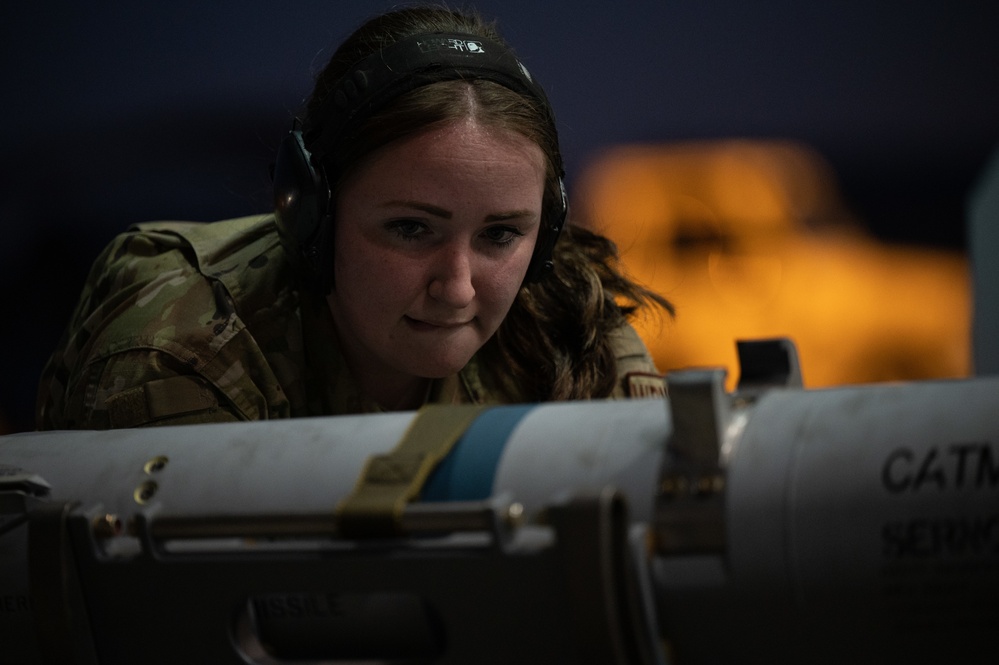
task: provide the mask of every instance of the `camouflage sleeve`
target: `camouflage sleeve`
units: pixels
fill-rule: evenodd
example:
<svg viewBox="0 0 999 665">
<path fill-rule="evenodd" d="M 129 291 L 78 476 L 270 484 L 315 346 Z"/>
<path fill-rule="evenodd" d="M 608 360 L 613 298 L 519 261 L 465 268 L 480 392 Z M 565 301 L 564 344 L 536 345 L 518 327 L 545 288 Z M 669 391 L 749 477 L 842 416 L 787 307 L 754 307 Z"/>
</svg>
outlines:
<svg viewBox="0 0 999 665">
<path fill-rule="evenodd" d="M 117 237 L 96 261 L 66 332 L 41 377 L 36 418 L 39 429 L 134 427 L 146 425 L 228 421 L 245 418 L 246 409 L 220 388 L 218 377 L 206 375 L 206 370 L 222 374 L 231 358 L 222 350 L 230 339 L 241 338 L 243 327 L 225 291 L 199 273 L 185 244 L 166 234 L 130 232 Z M 241 376 L 233 381 L 232 392 L 251 404 L 256 396 L 251 380 Z"/>
<path fill-rule="evenodd" d="M 75 411 L 82 400 L 83 391 L 73 396 L 73 387 L 81 383 L 79 366 L 86 361 L 86 355 L 93 337 L 92 322 L 96 316 L 100 298 L 109 294 L 112 286 L 108 283 L 109 267 L 128 250 L 129 234 L 121 234 L 109 243 L 93 263 L 69 322 L 56 348 L 43 369 L 39 382 L 36 404 L 36 427 L 41 430 L 83 427 L 86 420 L 82 413 Z"/>
<path fill-rule="evenodd" d="M 609 398 L 662 397 L 666 396 L 666 384 L 663 376 L 659 371 L 645 345 L 633 327 L 627 324 L 611 333 L 611 343 L 615 350 L 618 380 Z"/>
<path fill-rule="evenodd" d="M 170 355 L 154 349 L 143 349 L 114 354 L 103 360 L 91 363 L 66 393 L 63 408 L 57 412 L 40 411 L 44 429 L 101 429 L 235 421 L 240 419 L 239 413 L 214 386 L 203 378 L 188 371 Z"/>
</svg>

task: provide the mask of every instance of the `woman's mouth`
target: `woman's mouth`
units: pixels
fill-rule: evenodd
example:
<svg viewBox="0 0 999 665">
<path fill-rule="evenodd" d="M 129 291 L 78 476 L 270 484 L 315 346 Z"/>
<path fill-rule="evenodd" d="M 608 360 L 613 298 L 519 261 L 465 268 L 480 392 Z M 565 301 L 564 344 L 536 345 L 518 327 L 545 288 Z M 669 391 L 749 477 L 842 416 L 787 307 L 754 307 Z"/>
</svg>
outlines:
<svg viewBox="0 0 999 665">
<path fill-rule="evenodd" d="M 411 328 L 421 331 L 444 331 L 457 329 L 467 325 L 471 321 L 424 320 L 415 318 L 408 316 L 404 316 L 404 319 Z"/>
</svg>

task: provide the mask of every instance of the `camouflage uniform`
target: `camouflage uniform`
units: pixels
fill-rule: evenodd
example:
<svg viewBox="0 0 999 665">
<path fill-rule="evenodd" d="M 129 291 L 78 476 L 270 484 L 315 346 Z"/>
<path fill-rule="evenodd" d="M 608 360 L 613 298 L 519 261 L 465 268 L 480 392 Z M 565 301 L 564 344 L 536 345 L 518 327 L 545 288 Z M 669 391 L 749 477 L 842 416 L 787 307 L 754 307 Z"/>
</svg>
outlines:
<svg viewBox="0 0 999 665">
<path fill-rule="evenodd" d="M 270 214 L 212 223 L 160 222 L 141 224 L 116 238 L 95 262 L 70 325 L 41 378 L 37 415 L 39 428 L 102 428 L 314 416 L 375 411 L 376 405 L 363 402 L 337 348 L 335 331 L 325 299 L 297 289 Z M 620 384 L 614 395 L 662 393 L 662 382 L 642 342 L 629 326 L 617 334 Z M 508 402 L 475 357 L 458 375 L 434 381 L 427 399 L 433 403 Z"/>
</svg>

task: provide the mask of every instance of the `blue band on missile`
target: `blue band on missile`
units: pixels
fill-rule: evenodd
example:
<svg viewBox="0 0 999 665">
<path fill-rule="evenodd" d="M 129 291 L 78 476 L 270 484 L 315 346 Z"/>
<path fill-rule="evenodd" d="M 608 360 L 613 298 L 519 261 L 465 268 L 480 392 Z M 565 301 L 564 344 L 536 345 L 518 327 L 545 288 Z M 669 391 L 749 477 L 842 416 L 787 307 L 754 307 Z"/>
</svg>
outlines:
<svg viewBox="0 0 999 665">
<path fill-rule="evenodd" d="M 450 453 L 437 467 L 424 485 L 420 500 L 429 502 L 440 501 L 463 501 L 484 500 L 492 495 L 496 467 L 511 433 L 527 413 L 534 409 L 534 405 L 519 405 L 499 407 L 487 410 L 472 423 Z"/>
</svg>

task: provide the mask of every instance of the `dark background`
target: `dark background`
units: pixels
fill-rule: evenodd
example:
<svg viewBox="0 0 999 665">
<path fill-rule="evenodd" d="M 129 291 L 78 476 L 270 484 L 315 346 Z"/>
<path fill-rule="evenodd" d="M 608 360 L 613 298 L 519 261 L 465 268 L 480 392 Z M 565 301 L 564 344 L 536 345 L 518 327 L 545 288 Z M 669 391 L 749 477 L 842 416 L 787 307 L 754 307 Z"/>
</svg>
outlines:
<svg viewBox="0 0 999 665">
<path fill-rule="evenodd" d="M 572 192 L 573 179 L 602 148 L 620 143 L 727 137 L 779 137 L 806 141 L 830 160 L 852 212 L 885 241 L 965 249 L 965 199 L 999 141 L 999 2 L 745 1 L 738 0 L 582 2 L 563 0 L 488 0 L 471 5 L 493 18 L 549 93 L 557 112 Z M 59 337 L 91 260 L 114 234 L 136 221 L 155 219 L 209 220 L 263 211 L 269 207 L 268 166 L 276 145 L 333 47 L 365 18 L 398 2 L 286 1 L 56 2 L 4 2 L 0 8 L 0 68 L 4 101 L 0 107 L 0 219 L 4 235 L 0 248 L 0 350 L 0 432 L 29 429 L 38 371 Z"/>
</svg>

